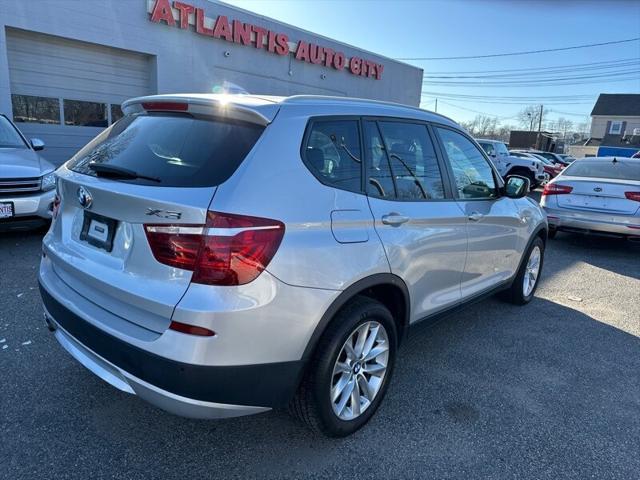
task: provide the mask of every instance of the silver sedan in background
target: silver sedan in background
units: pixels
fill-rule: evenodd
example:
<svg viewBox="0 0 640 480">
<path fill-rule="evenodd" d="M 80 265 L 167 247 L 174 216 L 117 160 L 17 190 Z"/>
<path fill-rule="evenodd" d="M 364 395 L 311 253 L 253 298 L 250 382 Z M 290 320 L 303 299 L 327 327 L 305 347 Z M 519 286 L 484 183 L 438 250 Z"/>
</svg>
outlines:
<svg viewBox="0 0 640 480">
<path fill-rule="evenodd" d="M 626 158 L 602 157 L 594 157 L 574 162 L 559 175 L 546 185 L 542 195 L 541 204 L 547 214 L 549 226 L 549 238 L 553 238 L 558 231 L 563 231 L 620 236 L 640 240 L 640 160 Z"/>
<path fill-rule="evenodd" d="M 45 160 L 37 153 L 44 148 L 44 143 L 38 139 L 27 140 L 12 122 L 5 116 L 0 113 L 0 231 L 18 229 L 27 229 L 46 225 L 51 221 L 55 200 L 55 183 L 54 166 Z"/>
</svg>

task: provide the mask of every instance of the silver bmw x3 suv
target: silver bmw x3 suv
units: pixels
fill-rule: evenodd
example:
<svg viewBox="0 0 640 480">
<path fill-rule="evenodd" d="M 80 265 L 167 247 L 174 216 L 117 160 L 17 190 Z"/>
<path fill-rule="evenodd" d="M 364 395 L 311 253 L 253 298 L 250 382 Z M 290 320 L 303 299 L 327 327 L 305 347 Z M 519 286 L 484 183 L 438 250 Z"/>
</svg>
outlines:
<svg viewBox="0 0 640 480">
<path fill-rule="evenodd" d="M 523 305 L 532 299 L 540 277 L 548 225 L 539 205 L 525 196 L 529 180 L 510 176 L 505 185 L 480 147 L 457 124 L 445 117 L 415 108 L 365 100 L 311 96 L 277 97 L 206 95 L 163 95 L 130 100 L 123 105 L 125 116 L 93 140 L 57 171 L 57 206 L 52 225 L 44 240 L 39 278 L 47 324 L 63 347 L 87 368 L 117 388 L 136 395 L 165 410 L 188 417 L 207 418 L 241 416 L 284 406 L 315 430 L 335 437 L 350 434 L 365 424 L 377 410 L 391 379 L 397 352 L 412 323 L 441 317 L 462 305 L 499 291 L 510 301 Z"/>
</svg>

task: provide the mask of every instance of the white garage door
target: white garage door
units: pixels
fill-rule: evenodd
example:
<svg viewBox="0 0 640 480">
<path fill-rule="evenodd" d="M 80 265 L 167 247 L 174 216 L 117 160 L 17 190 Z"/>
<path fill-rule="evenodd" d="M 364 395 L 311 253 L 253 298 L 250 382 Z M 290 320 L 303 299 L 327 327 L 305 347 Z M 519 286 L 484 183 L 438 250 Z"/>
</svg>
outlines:
<svg viewBox="0 0 640 480">
<path fill-rule="evenodd" d="M 119 109 L 120 104 L 128 98 L 155 93 L 156 88 L 152 85 L 151 56 L 124 50 L 15 29 L 7 29 L 6 36 L 14 121 L 27 137 L 36 137 L 42 139 L 46 145 L 43 156 L 58 165 L 65 161 L 112 121 L 116 120 L 121 113 Z"/>
</svg>

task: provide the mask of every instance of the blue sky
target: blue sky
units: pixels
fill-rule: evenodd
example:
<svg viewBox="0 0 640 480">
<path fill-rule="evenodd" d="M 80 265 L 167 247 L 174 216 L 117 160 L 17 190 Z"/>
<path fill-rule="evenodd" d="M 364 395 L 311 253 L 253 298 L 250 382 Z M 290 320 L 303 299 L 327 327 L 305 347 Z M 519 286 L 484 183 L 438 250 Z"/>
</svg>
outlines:
<svg viewBox="0 0 640 480">
<path fill-rule="evenodd" d="M 556 48 L 640 37 L 640 1 L 574 1 L 422 0 L 224 0 L 231 4 L 393 58 L 466 56 Z M 598 93 L 640 93 L 640 68 L 637 63 L 606 70 L 587 70 L 585 76 L 634 69 L 634 80 L 555 86 L 475 86 L 426 85 L 422 92 L 442 93 L 437 110 L 459 121 L 471 120 L 478 112 L 498 116 L 504 124 L 515 124 L 514 115 L 526 105 L 504 104 L 505 100 L 494 97 L 542 97 L 549 101 L 510 100 L 528 104 L 551 103 L 549 96 L 555 96 L 549 119 L 563 116 L 577 123 L 586 121 Z M 560 52 L 483 59 L 406 61 L 424 68 L 426 76 L 435 72 L 465 72 L 550 67 L 640 58 L 640 41 Z M 434 94 L 424 94 L 422 108 L 434 109 Z M 552 73 L 548 77 L 576 75 L 583 73 L 570 72 Z M 470 95 L 495 98 L 468 99 L 457 95 Z"/>
</svg>

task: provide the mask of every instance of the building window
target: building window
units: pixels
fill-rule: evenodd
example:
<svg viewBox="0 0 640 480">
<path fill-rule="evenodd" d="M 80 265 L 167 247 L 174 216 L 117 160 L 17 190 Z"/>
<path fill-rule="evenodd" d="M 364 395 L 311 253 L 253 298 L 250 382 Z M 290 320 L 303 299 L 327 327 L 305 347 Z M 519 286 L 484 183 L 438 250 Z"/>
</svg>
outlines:
<svg viewBox="0 0 640 480">
<path fill-rule="evenodd" d="M 111 123 L 115 123 L 118 120 L 124 116 L 120 105 L 112 104 L 110 105 L 111 113 Z"/>
<path fill-rule="evenodd" d="M 622 121 L 612 121 L 611 124 L 610 128 L 609 133 L 615 135 L 620 135 L 622 132 Z"/>
<path fill-rule="evenodd" d="M 78 126 L 103 127 L 107 127 L 107 115 L 106 104 L 94 102 L 71 100 L 64 99 L 63 102 L 64 117 L 65 125 Z"/>
<path fill-rule="evenodd" d="M 53 124 L 60 124 L 60 106 L 58 98 L 53 98 L 11 94 L 12 101 L 13 117 L 14 122 Z"/>
</svg>

